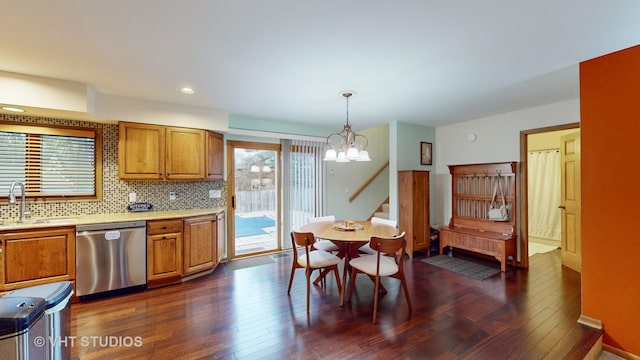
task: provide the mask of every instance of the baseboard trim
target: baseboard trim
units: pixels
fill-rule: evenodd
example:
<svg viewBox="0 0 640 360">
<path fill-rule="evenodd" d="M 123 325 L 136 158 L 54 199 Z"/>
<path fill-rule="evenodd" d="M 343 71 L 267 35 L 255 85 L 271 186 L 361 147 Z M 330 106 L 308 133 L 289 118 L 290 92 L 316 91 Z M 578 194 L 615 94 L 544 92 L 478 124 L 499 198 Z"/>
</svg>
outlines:
<svg viewBox="0 0 640 360">
<path fill-rule="evenodd" d="M 605 350 L 615 355 L 617 355 L 623 358 L 633 360 L 640 360 L 640 356 L 631 353 L 606 344 L 602 344 L 602 350 Z"/>
<path fill-rule="evenodd" d="M 603 350 L 607 351 L 623 358 L 633 360 L 640 360 L 640 356 L 631 353 L 614 347 L 610 345 L 604 344 L 603 345 Z"/>
<path fill-rule="evenodd" d="M 589 317 L 585 315 L 580 315 L 579 319 L 576 321 L 581 324 L 598 330 L 602 330 L 603 326 L 602 321 L 594 318 Z"/>
<path fill-rule="evenodd" d="M 529 236 L 528 239 L 529 242 L 535 242 L 547 245 L 560 247 L 561 243 L 561 241 L 560 240 L 556 240 L 541 238 Z"/>
</svg>

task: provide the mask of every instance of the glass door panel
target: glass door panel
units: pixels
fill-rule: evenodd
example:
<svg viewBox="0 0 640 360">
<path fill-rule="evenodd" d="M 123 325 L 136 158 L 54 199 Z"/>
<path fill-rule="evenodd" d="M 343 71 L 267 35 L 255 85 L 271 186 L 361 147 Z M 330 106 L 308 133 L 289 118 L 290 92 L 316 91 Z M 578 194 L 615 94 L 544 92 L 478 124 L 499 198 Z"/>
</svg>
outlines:
<svg viewBox="0 0 640 360">
<path fill-rule="evenodd" d="M 233 183 L 233 194 L 231 194 L 232 220 L 233 257 L 241 257 L 277 251 L 281 251 L 279 217 L 280 210 L 279 157 L 279 145 L 241 142 L 229 142 L 228 150 L 231 157 L 230 162 L 233 166 L 231 179 Z"/>
</svg>

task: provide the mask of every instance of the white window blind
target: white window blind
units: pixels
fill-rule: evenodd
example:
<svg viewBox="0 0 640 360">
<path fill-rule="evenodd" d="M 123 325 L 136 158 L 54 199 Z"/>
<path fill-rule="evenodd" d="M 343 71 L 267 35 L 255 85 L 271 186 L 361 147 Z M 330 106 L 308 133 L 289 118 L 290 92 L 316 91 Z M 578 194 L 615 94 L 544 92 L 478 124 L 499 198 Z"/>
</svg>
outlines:
<svg viewBox="0 0 640 360">
<path fill-rule="evenodd" d="M 292 140 L 290 164 L 290 178 L 291 228 L 296 231 L 303 225 L 307 224 L 310 217 L 322 216 L 324 204 L 323 162 L 322 158 L 324 151 L 326 145 L 322 142 L 316 142 L 304 140 Z"/>
<path fill-rule="evenodd" d="M 10 186 L 13 181 L 20 181 L 25 183 L 28 197 L 51 197 L 96 196 L 96 131 L 38 126 L 6 125 L 2 124 L 0 128 L 0 184 L 0 195 L 8 195 Z"/>
</svg>

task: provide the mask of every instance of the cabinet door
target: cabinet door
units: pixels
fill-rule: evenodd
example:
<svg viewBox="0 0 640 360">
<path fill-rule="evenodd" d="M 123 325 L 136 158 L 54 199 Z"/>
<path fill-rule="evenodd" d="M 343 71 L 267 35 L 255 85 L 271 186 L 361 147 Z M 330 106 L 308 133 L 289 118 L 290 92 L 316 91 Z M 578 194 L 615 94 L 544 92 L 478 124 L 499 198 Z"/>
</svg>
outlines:
<svg viewBox="0 0 640 360">
<path fill-rule="evenodd" d="M 164 233 L 166 234 L 147 235 L 147 281 L 168 279 L 181 277 L 182 273 L 182 239 L 181 233 Z"/>
<path fill-rule="evenodd" d="M 429 214 L 429 171 L 398 171 L 398 177 L 399 219 L 399 227 L 401 231 L 406 231 L 407 247 L 407 253 L 412 260 L 413 252 L 417 250 L 429 250 L 430 241 Z"/>
<path fill-rule="evenodd" d="M 413 223 L 413 233 L 414 239 L 413 250 L 424 250 L 428 249 L 430 242 L 429 211 L 429 174 L 426 172 L 415 172 L 413 178 L 413 219 L 415 220 Z"/>
<path fill-rule="evenodd" d="M 164 127 L 155 125 L 119 122 L 119 157 L 118 170 L 120 179 L 151 179 L 155 180 L 164 178 L 165 131 Z"/>
<path fill-rule="evenodd" d="M 216 236 L 216 216 L 212 215 L 210 216 L 205 216 L 185 219 L 183 228 L 184 234 L 184 252 L 183 265 L 184 269 L 183 274 L 188 275 L 213 268 L 217 262 L 215 238 Z"/>
<path fill-rule="evenodd" d="M 217 261 L 219 264 L 226 255 L 226 246 L 227 242 L 226 231 L 226 216 L 224 211 L 217 214 Z"/>
<path fill-rule="evenodd" d="M 215 132 L 207 131 L 207 150 L 206 157 L 207 155 L 206 165 L 207 179 L 223 179 L 223 135 Z"/>
<path fill-rule="evenodd" d="M 193 129 L 172 127 L 167 127 L 166 130 L 166 179 L 205 179 L 205 146 L 206 142 L 204 130 Z"/>
<path fill-rule="evenodd" d="M 52 228 L 0 233 L 1 254 L 0 259 L 2 290 L 9 290 L 58 281 L 75 280 L 75 227 Z"/>
</svg>

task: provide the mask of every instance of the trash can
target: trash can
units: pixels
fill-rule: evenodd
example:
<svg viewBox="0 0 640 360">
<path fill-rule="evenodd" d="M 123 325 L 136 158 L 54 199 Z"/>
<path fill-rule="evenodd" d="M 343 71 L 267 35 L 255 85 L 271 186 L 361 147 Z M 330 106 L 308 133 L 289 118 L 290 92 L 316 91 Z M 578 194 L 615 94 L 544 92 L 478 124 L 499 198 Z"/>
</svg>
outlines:
<svg viewBox="0 0 640 360">
<path fill-rule="evenodd" d="M 15 297 L 25 297 L 44 298 L 45 308 L 44 312 L 46 333 L 45 337 L 46 343 L 46 360 L 67 360 L 70 358 L 71 344 L 68 340 L 70 336 L 71 320 L 70 298 L 73 294 L 72 282 L 68 281 L 64 281 L 54 283 L 39 285 L 15 290 L 6 294 L 4 298 Z"/>
<path fill-rule="evenodd" d="M 45 359 L 46 355 L 46 331 L 44 318 L 45 302 L 43 298 L 25 297 L 4 297 L 0 299 L 0 359 L 6 360 L 12 359 L 23 360 L 27 359 L 36 360 Z"/>
</svg>

